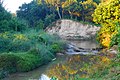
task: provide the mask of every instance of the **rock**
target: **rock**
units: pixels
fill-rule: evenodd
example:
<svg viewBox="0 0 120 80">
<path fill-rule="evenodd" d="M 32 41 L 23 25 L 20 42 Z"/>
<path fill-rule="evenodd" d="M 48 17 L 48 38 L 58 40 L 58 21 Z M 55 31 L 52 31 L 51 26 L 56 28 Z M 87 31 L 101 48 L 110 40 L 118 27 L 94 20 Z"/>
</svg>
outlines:
<svg viewBox="0 0 120 80">
<path fill-rule="evenodd" d="M 72 48 L 71 49 L 67 49 L 67 52 L 71 53 L 75 52 Z"/>
<path fill-rule="evenodd" d="M 119 46 L 115 45 L 112 47 L 108 50 L 107 49 L 107 53 L 113 54 L 117 54 L 118 52 L 118 47 Z"/>
<path fill-rule="evenodd" d="M 116 50 L 118 50 L 118 46 L 116 45 L 114 45 L 111 49 L 118 51 Z"/>
<path fill-rule="evenodd" d="M 84 52 L 89 51 L 83 48 L 80 48 L 72 44 L 68 44 L 68 45 L 67 49 L 68 47 L 67 51 L 70 52 Z"/>
<path fill-rule="evenodd" d="M 53 59 L 51 60 L 54 61 L 57 59 L 55 58 Z"/>
<path fill-rule="evenodd" d="M 113 54 L 117 54 L 118 52 L 118 51 L 111 49 L 110 48 L 110 53 Z"/>
<path fill-rule="evenodd" d="M 56 53 L 56 55 L 61 56 L 65 54 L 62 53 Z"/>
<path fill-rule="evenodd" d="M 64 39 L 89 39 L 93 37 L 95 37 L 96 33 L 100 28 L 101 27 L 92 26 L 94 25 L 83 24 L 79 22 L 74 21 L 65 19 L 61 20 L 58 20 L 55 24 L 54 22 L 54 26 L 49 27 L 46 29 L 46 33 L 47 32 L 51 34 L 56 34 L 63 38 Z"/>
<path fill-rule="evenodd" d="M 107 52 L 107 56 L 110 58 L 114 58 L 118 53 L 118 47 L 119 46 L 115 45 L 114 46 L 110 48 L 110 49 L 105 52 Z"/>
<path fill-rule="evenodd" d="M 42 74 L 40 79 L 38 80 L 50 80 L 50 79 L 47 75 L 43 74 Z"/>
</svg>

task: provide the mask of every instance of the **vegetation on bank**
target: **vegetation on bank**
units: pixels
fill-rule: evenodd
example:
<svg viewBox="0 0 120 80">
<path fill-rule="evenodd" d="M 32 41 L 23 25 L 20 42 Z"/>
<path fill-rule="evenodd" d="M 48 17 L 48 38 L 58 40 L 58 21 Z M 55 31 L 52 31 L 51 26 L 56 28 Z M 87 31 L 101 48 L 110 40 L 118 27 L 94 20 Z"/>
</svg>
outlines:
<svg viewBox="0 0 120 80">
<path fill-rule="evenodd" d="M 9 32 L 0 33 L 0 64 L 0 69 L 2 69 L 8 72 L 9 73 L 19 71 L 19 72 L 24 71 L 29 71 L 40 66 L 41 65 L 45 64 L 52 60 L 55 56 L 57 52 L 63 52 L 63 46 L 65 46 L 65 45 L 64 41 L 60 40 L 60 38 L 56 35 L 53 36 L 48 34 L 43 31 L 30 30 L 28 31 L 23 33 L 17 32 L 13 33 Z"/>
<path fill-rule="evenodd" d="M 0 4 L 0 79 L 6 76 L 10 73 L 17 72 L 23 72 L 32 70 L 42 65 L 47 63 L 52 60 L 55 56 L 57 52 L 63 52 L 65 44 L 57 35 L 51 35 L 44 32 L 44 29 L 54 21 L 58 20 L 59 19 L 73 19 L 78 21 L 82 20 L 84 22 L 86 21 L 94 23 L 93 22 L 100 24 L 102 26 L 100 30 L 97 35 L 98 35 L 97 39 L 102 46 L 106 48 L 110 48 L 114 45 L 118 45 L 118 49 L 120 52 L 120 31 L 119 27 L 120 27 L 119 13 L 120 13 L 119 9 L 120 5 L 119 6 L 120 1 L 118 0 L 53 0 L 51 3 L 51 0 L 33 0 L 33 1 L 27 4 L 26 3 L 19 7 L 19 10 L 18 10 L 16 15 L 12 14 L 11 13 L 6 11 L 2 5 L 1 1 Z M 75 80 L 80 79 L 102 79 L 115 80 L 119 79 L 120 75 L 120 53 L 114 55 L 116 56 L 111 58 L 112 54 L 107 54 L 106 52 L 102 52 L 96 56 L 92 56 L 88 55 L 84 56 L 76 56 L 69 59 L 66 63 L 62 64 L 58 64 L 51 68 L 50 73 L 47 74 L 50 76 L 55 76 L 61 80 L 66 79 L 71 79 Z"/>
<path fill-rule="evenodd" d="M 21 20 L 19 19 L 15 16 L 5 10 L 1 3 L 0 4 L 0 40 L 0 79 L 6 76 L 11 73 L 16 72 L 24 72 L 32 70 L 44 64 L 46 64 L 54 58 L 57 52 L 63 52 L 65 44 L 66 43 L 62 40 L 56 35 L 51 35 L 46 33 L 43 29 L 39 28 L 30 28 L 28 24 L 27 24 L 25 20 Z"/>
<path fill-rule="evenodd" d="M 40 66 L 41 65 L 45 64 L 52 60 L 55 56 L 57 52 L 63 52 L 63 46 L 65 46 L 65 45 L 64 41 L 60 40 L 61 39 L 57 36 L 53 36 L 46 33 L 42 31 L 37 31 L 33 30 L 28 32 L 28 31 L 24 33 L 9 33 L 11 32 L 0 33 L 0 64 L 0 69 L 7 71 L 9 73 L 19 71 L 19 72 L 24 71 L 29 71 Z"/>
<path fill-rule="evenodd" d="M 101 24 L 102 27 L 101 28 L 99 32 L 98 33 L 98 39 L 101 45 L 105 47 L 108 47 L 109 48 L 115 44 L 119 44 L 120 42 L 117 40 L 115 40 L 119 38 L 118 34 L 119 36 L 120 32 L 120 22 L 119 17 L 120 19 L 119 13 L 120 13 L 119 9 L 120 5 L 119 6 L 120 1 L 118 0 L 109 0 L 104 2 L 99 4 L 97 8 L 95 10 L 94 14 L 92 15 L 93 17 L 93 21 L 99 24 Z"/>
</svg>

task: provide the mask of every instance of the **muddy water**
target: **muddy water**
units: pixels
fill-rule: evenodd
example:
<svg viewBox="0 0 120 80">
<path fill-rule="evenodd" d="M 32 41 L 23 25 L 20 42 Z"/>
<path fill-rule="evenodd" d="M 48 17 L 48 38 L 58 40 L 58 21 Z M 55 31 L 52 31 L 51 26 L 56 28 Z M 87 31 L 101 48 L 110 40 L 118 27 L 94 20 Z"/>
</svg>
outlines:
<svg viewBox="0 0 120 80">
<path fill-rule="evenodd" d="M 57 56 L 55 61 L 51 62 L 50 63 L 40 67 L 31 71 L 22 73 L 17 73 L 9 75 L 10 76 L 2 80 L 39 80 L 39 79 L 41 75 L 41 74 L 45 74 L 48 70 L 49 72 L 49 68 L 55 64 L 61 63 L 65 62 L 67 58 L 69 55 L 65 55 L 61 56 Z M 94 41 L 77 41 L 79 40 L 73 41 L 74 40 L 68 42 L 71 42 L 71 44 L 75 45 L 80 48 L 90 49 L 94 48 L 97 48 L 98 46 L 96 42 Z"/>
</svg>

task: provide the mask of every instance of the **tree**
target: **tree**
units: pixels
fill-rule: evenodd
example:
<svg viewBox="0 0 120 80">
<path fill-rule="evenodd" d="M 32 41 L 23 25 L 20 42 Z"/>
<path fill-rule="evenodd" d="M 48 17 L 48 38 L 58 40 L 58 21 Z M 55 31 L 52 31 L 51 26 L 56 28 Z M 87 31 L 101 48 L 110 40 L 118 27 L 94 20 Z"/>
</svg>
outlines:
<svg viewBox="0 0 120 80">
<path fill-rule="evenodd" d="M 87 21 L 92 22 L 92 16 L 91 16 L 94 12 L 95 8 L 96 10 L 97 4 L 97 3 L 92 0 L 87 0 L 81 3 L 82 5 L 82 10 L 81 15 L 82 13 L 82 19 L 83 21 Z"/>
<path fill-rule="evenodd" d="M 26 25 L 21 21 L 21 22 L 15 17 L 11 15 L 13 14 L 11 14 L 5 10 L 3 6 L 2 5 L 1 3 L 0 6 L 0 32 L 11 31 L 23 31 L 21 30 L 25 29 Z"/>
<path fill-rule="evenodd" d="M 82 6 L 82 4 L 75 2 L 69 5 L 69 6 L 64 8 L 64 11 L 68 12 L 70 15 L 72 20 L 73 17 L 76 17 L 77 18 L 81 16 Z M 68 15 L 68 14 L 67 13 L 67 15 Z"/>
<path fill-rule="evenodd" d="M 117 34 L 118 30 L 118 29 L 120 26 L 119 27 L 120 19 L 120 15 L 119 17 L 120 9 L 119 11 L 120 7 L 120 3 L 119 5 L 120 1 L 120 0 L 108 0 L 110 1 L 106 1 L 99 4 L 99 5 L 92 16 L 93 16 L 93 21 L 97 23 L 102 25 L 102 27 L 99 32 L 98 37 L 99 35 L 98 39 L 102 45 L 106 47 L 110 47 L 111 38 L 116 34 Z"/>
<path fill-rule="evenodd" d="M 44 24 L 44 28 L 47 26 L 49 26 L 47 25 L 51 23 L 49 23 L 45 24 L 46 19 L 45 21 L 47 15 L 54 15 L 54 20 L 52 18 L 51 21 L 53 21 L 57 19 L 59 18 L 59 16 L 55 8 L 55 6 L 50 5 L 46 4 L 43 0 L 42 3 L 43 4 L 38 4 L 38 2 L 34 1 L 33 1 L 27 4 L 25 3 L 26 4 L 22 4 L 22 6 L 20 6 L 18 11 L 17 12 L 17 18 L 18 16 L 21 20 L 22 19 L 26 20 L 29 24 L 30 27 L 34 27 L 34 28 L 39 26 L 40 22 L 43 22 Z M 43 27 L 42 25 L 41 27 Z"/>
<path fill-rule="evenodd" d="M 44 10 L 41 9 L 43 9 L 41 5 L 39 6 L 33 1 L 27 4 L 26 3 L 22 4 L 22 6 L 19 7 L 19 10 L 17 11 L 17 17 L 19 17 L 20 19 L 24 19 L 28 21 L 29 24 L 31 27 L 34 27 L 38 19 L 39 20 L 39 19 L 44 19 L 45 18 L 46 13 L 44 13 Z M 42 14 L 39 14 L 41 12 Z M 43 11 L 43 12 L 42 12 Z"/>
<path fill-rule="evenodd" d="M 60 14 L 61 1 L 59 0 L 44 0 L 44 2 L 50 6 L 51 7 L 53 7 L 54 6 L 57 11 L 58 15 L 60 19 L 62 18 L 62 14 Z M 43 2 L 42 0 L 38 0 L 38 4 L 43 4 Z"/>
<path fill-rule="evenodd" d="M 91 22 L 92 21 L 92 16 L 91 16 L 96 8 L 97 6 L 97 3 L 92 0 L 86 0 L 86 1 L 79 0 L 78 2 L 73 2 L 73 3 L 71 3 L 69 6 L 67 6 L 64 8 L 64 13 L 68 12 L 71 15 L 71 17 L 74 17 L 74 16 L 83 21 L 88 21 Z M 79 2 L 80 1 L 80 2 Z"/>
</svg>

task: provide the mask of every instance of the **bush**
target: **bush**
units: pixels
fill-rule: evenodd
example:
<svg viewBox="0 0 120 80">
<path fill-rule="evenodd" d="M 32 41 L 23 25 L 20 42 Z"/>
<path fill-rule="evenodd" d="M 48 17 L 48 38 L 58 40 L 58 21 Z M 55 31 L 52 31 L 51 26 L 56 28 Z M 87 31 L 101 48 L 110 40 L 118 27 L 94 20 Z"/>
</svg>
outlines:
<svg viewBox="0 0 120 80">
<path fill-rule="evenodd" d="M 35 68 L 40 66 L 41 65 L 45 64 L 52 60 L 55 56 L 55 53 L 62 51 L 63 49 L 64 42 L 61 41 L 58 36 L 53 36 L 46 33 L 43 31 L 32 30 L 22 33 L 12 33 L 8 32 L 0 33 L 0 51 L 3 52 L 7 52 L 9 53 L 0 54 L 0 69 L 3 68 L 3 71 L 7 71 L 11 73 L 12 72 L 17 72 L 15 71 L 22 72 L 29 71 Z M 17 53 L 12 53 L 15 52 Z M 18 53 L 19 52 L 21 53 Z"/>
<path fill-rule="evenodd" d="M 41 43 L 41 44 L 36 45 L 36 47 L 35 47 L 28 52 L 29 54 L 33 54 L 37 56 L 41 57 L 42 62 L 45 63 L 49 62 L 50 61 L 55 57 L 53 53 L 51 52 L 51 48 L 50 47 L 45 45 L 46 44 Z"/>
<path fill-rule="evenodd" d="M 15 33 L 6 32 L 4 33 L 0 33 L 0 52 L 4 52 L 13 51 L 13 52 L 20 51 L 18 52 L 23 51 L 28 51 L 30 49 L 31 45 L 30 39 L 29 41 L 27 37 L 28 36 L 23 35 L 25 34 Z"/>
<path fill-rule="evenodd" d="M 52 48 L 53 52 L 53 53 L 62 52 L 63 52 L 66 47 L 66 45 L 64 41 L 57 41 L 59 42 L 54 42 L 50 47 Z"/>
<path fill-rule="evenodd" d="M 18 72 L 30 71 L 31 70 L 37 67 L 38 67 L 44 63 L 41 61 L 41 57 L 31 54 L 23 53 L 24 54 L 20 53 L 22 54 L 17 54 L 15 55 L 21 58 L 17 63 L 16 68 Z"/>
<path fill-rule="evenodd" d="M 16 70 L 17 61 L 20 59 L 19 57 L 13 54 L 9 54 L 5 53 L 4 54 L 0 54 L 0 68 L 2 68 L 2 69 L 7 71 L 11 73 L 11 72 L 15 72 Z"/>
<path fill-rule="evenodd" d="M 1 68 L 0 69 L 0 79 L 4 78 L 4 77 L 8 76 L 8 72 L 4 70 Z"/>
<path fill-rule="evenodd" d="M 118 30 L 118 29 L 120 26 L 119 22 L 120 23 L 119 17 L 120 18 L 119 14 L 120 12 L 118 9 L 119 9 L 120 5 L 119 6 L 120 0 L 110 0 L 108 1 L 107 1 L 100 3 L 96 9 L 95 10 L 94 14 L 92 15 L 93 17 L 93 21 L 97 23 L 102 25 L 102 27 L 99 32 L 98 34 L 98 38 L 99 42 L 103 45 L 102 46 L 106 47 L 110 47 L 111 39 L 113 36 L 117 34 Z"/>
<path fill-rule="evenodd" d="M 15 52 L 19 52 L 17 51 L 21 52 L 28 51 L 31 47 L 31 43 L 28 39 L 28 41 L 24 41 L 18 40 L 17 41 L 11 42 L 10 45 L 11 45 L 9 50 Z"/>
<path fill-rule="evenodd" d="M 60 52 L 61 51 L 61 47 L 57 44 L 52 44 L 51 47 L 52 48 L 54 53 Z"/>
<path fill-rule="evenodd" d="M 0 38 L 0 52 L 5 52 L 9 51 L 9 45 L 11 41 L 10 39 Z"/>
<path fill-rule="evenodd" d="M 35 46 L 38 45 L 36 44 L 43 45 L 49 46 L 54 44 L 58 45 L 55 47 L 58 47 L 62 49 L 60 46 L 62 46 L 62 44 L 64 43 L 60 42 L 60 38 L 58 36 L 54 35 L 55 36 L 45 33 L 44 31 L 30 30 L 28 31 L 23 33 L 19 33 L 13 32 L 15 33 L 8 32 L 0 33 L 0 51 L 3 52 L 9 51 L 16 52 L 23 52 L 28 51 L 33 48 L 37 48 L 38 47 L 39 49 L 39 46 Z M 59 53 L 59 50 L 58 51 Z"/>
<path fill-rule="evenodd" d="M 43 59 L 39 56 L 33 55 L 34 54 L 20 53 L 3 53 L 5 54 L 0 54 L 0 69 L 2 69 L 9 72 L 9 73 L 19 71 L 17 72 L 29 71 L 43 64 L 42 60 L 40 59 Z"/>
</svg>

